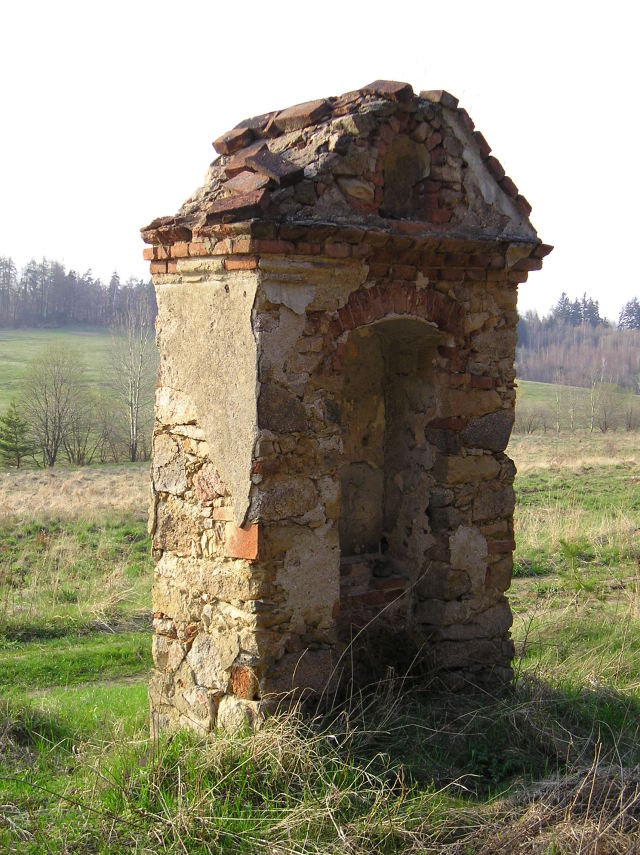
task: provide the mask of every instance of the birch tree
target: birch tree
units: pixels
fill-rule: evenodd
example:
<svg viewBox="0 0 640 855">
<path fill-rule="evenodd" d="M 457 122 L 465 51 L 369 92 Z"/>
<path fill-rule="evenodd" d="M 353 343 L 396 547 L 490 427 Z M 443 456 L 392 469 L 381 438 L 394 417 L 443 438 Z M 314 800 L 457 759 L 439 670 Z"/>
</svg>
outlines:
<svg viewBox="0 0 640 855">
<path fill-rule="evenodd" d="M 132 462 L 138 459 L 141 447 L 141 431 L 149 427 L 157 360 L 154 339 L 153 311 L 148 295 L 143 288 L 129 287 L 125 294 L 112 329 L 110 352 L 110 374 L 109 383 L 120 411 L 127 423 L 127 457 Z"/>
</svg>

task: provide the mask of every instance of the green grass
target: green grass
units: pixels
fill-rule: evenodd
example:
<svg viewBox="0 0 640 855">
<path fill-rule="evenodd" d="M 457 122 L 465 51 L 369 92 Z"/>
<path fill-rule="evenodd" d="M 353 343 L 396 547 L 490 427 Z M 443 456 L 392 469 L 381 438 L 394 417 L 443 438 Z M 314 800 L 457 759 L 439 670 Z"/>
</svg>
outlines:
<svg viewBox="0 0 640 855">
<path fill-rule="evenodd" d="M 207 742 L 187 733 L 149 740 L 146 683 L 150 665 L 148 540 L 141 519 L 128 515 L 4 522 L 0 559 L 5 595 L 0 671 L 0 852 L 22 852 L 357 853 L 568 853 L 603 855 L 636 851 L 640 821 L 640 588 L 638 552 L 640 466 L 634 435 L 516 436 L 509 450 L 517 462 L 516 577 L 509 594 L 515 616 L 516 682 L 506 693 L 438 694 L 410 675 L 381 682 L 372 695 L 352 697 L 344 706 L 272 717 L 257 733 L 219 734 Z"/>
<path fill-rule="evenodd" d="M 6 687 L 7 696 L 29 694 L 41 689 L 55 686 L 66 687 L 79 684 L 114 680 L 123 676 L 130 677 L 151 667 L 150 642 L 151 642 L 150 626 L 146 632 L 125 632 L 117 633 L 93 632 L 75 636 L 69 635 L 58 638 L 26 643 L 4 643 L 0 651 L 0 683 Z"/>
<path fill-rule="evenodd" d="M 105 517 L 99 521 L 79 519 L 62 522 L 56 520 L 6 521 L 0 525 L 0 640 L 23 640 L 60 636 L 98 626 L 109 627 L 135 623 L 147 618 L 150 599 L 151 571 L 150 544 L 144 521 L 133 516 Z"/>
<path fill-rule="evenodd" d="M 104 377 L 105 368 L 108 363 L 108 356 L 111 334 L 103 329 L 86 327 L 88 328 L 40 329 L 0 329 L 0 412 L 4 411 L 10 400 L 18 394 L 20 383 L 29 362 L 46 347 L 53 344 L 63 344 L 75 347 L 81 354 L 87 369 L 87 381 L 92 384 L 100 384 Z"/>
</svg>

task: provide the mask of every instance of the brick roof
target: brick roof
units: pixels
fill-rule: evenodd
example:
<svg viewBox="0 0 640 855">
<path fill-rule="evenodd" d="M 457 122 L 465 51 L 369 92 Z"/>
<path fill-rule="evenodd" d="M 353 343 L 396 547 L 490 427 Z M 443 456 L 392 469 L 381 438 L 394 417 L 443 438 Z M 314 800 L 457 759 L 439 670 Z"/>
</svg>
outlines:
<svg viewBox="0 0 640 855">
<path fill-rule="evenodd" d="M 164 245 L 206 237 L 225 224 L 265 220 L 283 223 L 323 223 L 398 231 L 413 235 L 511 240 L 541 244 L 529 219 L 531 206 L 491 152 L 491 148 L 456 98 L 443 90 L 423 91 L 417 96 L 409 83 L 378 80 L 354 92 L 304 103 L 241 121 L 212 143 L 218 155 L 209 168 L 203 187 L 187 200 L 175 216 L 158 218 L 141 230 L 145 242 Z"/>
</svg>

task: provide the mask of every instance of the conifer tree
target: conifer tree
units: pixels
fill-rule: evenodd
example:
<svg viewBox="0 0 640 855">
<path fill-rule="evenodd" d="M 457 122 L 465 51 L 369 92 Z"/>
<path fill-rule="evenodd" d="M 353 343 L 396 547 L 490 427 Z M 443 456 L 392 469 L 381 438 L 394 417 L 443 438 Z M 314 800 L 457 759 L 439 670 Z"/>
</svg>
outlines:
<svg viewBox="0 0 640 855">
<path fill-rule="evenodd" d="M 12 400 L 5 414 L 0 417 L 0 460 L 7 465 L 19 468 L 25 457 L 31 455 L 34 450 L 34 444 L 30 436 L 28 423 L 20 415 L 15 402 Z"/>
</svg>

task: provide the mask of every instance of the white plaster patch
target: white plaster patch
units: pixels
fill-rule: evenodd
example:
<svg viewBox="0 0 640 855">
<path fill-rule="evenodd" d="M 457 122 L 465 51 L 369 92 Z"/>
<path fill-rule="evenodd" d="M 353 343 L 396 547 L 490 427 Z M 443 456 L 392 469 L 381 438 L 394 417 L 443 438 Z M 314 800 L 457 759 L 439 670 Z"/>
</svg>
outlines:
<svg viewBox="0 0 640 855">
<path fill-rule="evenodd" d="M 317 289 L 315 285 L 304 285 L 276 282 L 264 282 L 264 288 L 265 294 L 271 303 L 285 305 L 298 315 L 302 315 L 315 297 Z"/>
</svg>

